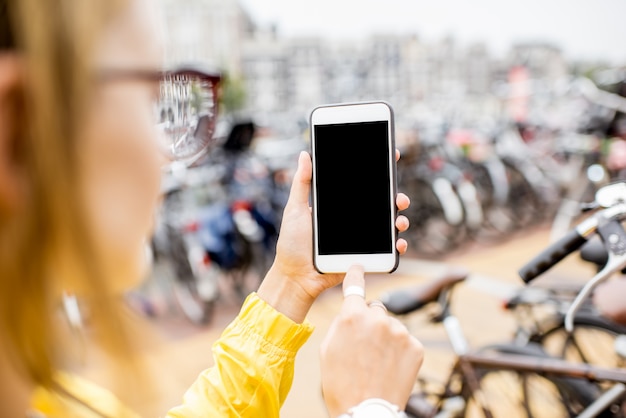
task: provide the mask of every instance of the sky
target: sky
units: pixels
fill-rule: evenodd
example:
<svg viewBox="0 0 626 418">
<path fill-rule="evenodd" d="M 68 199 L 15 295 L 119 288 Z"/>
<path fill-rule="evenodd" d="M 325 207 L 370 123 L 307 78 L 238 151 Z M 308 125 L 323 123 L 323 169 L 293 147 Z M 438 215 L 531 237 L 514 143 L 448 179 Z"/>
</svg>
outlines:
<svg viewBox="0 0 626 418">
<path fill-rule="evenodd" d="M 626 65 L 626 0 L 483 0 L 240 0 L 255 21 L 265 26 L 276 24 L 282 36 L 303 36 L 316 35 L 334 39 L 361 39 L 371 34 L 415 34 L 425 41 L 434 41 L 452 35 L 461 45 L 484 41 L 493 54 L 501 54 L 514 42 L 536 41 L 549 42 L 561 48 L 568 58 L 579 59 L 604 60 L 616 65 Z"/>
</svg>

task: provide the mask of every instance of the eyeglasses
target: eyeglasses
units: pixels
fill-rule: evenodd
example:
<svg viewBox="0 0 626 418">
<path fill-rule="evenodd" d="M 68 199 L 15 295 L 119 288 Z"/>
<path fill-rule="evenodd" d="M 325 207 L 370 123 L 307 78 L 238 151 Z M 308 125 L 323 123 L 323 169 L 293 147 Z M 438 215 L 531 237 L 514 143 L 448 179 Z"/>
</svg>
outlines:
<svg viewBox="0 0 626 418">
<path fill-rule="evenodd" d="M 160 144 L 167 157 L 173 161 L 181 161 L 190 164 L 196 160 L 213 145 L 213 135 L 215 128 L 218 110 L 218 91 L 221 79 L 221 75 L 194 68 L 183 68 L 171 71 L 129 70 L 108 70 L 100 72 L 100 80 L 105 81 L 138 80 L 154 81 L 160 83 L 160 92 L 159 97 L 154 106 L 155 117 L 157 126 L 161 132 Z"/>
</svg>

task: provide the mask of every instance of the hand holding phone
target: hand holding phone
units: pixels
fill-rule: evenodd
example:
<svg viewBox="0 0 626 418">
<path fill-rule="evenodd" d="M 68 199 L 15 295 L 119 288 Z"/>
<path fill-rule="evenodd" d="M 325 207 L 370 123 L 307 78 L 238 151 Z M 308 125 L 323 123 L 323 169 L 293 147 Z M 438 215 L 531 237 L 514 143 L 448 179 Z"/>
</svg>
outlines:
<svg viewBox="0 0 626 418">
<path fill-rule="evenodd" d="M 319 272 L 326 273 L 346 272 L 352 264 L 363 265 L 365 272 L 392 272 L 398 266 L 398 253 L 396 249 L 396 172 L 393 110 L 384 101 L 323 106 L 314 109 L 311 115 L 311 139 L 313 170 L 312 188 L 314 239 L 314 265 Z"/>
<path fill-rule="evenodd" d="M 314 301 L 323 291 L 334 287 L 342 282 L 345 274 L 320 274 L 313 265 L 312 212 L 310 205 L 310 195 L 312 179 L 312 161 L 309 153 L 301 152 L 298 161 L 298 168 L 294 176 L 289 198 L 283 214 L 279 238 L 277 243 L 275 260 L 257 292 L 259 296 L 277 310 L 298 323 L 302 322 Z M 398 211 L 406 210 L 410 205 L 409 198 L 402 193 L 397 193 L 396 206 Z M 400 215 L 396 219 L 396 227 L 399 232 L 406 231 L 410 224 L 406 216 Z M 407 241 L 399 237 L 395 245 L 400 255 L 407 251 Z M 396 159 L 400 157 L 397 151 Z"/>
</svg>

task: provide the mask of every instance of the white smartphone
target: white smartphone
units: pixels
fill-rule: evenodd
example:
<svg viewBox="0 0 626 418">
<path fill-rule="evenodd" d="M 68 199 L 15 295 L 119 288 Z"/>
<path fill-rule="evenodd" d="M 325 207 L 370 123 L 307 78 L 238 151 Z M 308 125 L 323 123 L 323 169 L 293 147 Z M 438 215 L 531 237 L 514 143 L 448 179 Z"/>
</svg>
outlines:
<svg viewBox="0 0 626 418">
<path fill-rule="evenodd" d="M 352 264 L 361 264 L 366 272 L 393 272 L 397 267 L 399 258 L 396 248 L 396 168 L 393 109 L 386 102 L 364 102 L 319 106 L 311 112 L 311 150 L 313 166 L 312 192 L 314 265 L 320 273 L 344 273 Z"/>
</svg>

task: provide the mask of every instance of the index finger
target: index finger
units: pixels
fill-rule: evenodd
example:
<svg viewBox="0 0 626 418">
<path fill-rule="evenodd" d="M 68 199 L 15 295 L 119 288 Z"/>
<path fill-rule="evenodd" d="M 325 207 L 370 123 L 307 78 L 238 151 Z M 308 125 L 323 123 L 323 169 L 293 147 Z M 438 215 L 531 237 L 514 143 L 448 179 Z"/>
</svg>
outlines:
<svg viewBox="0 0 626 418">
<path fill-rule="evenodd" d="M 365 284 L 363 267 L 359 265 L 353 265 L 348 270 L 344 279 L 342 288 L 344 293 L 344 301 L 342 306 L 342 310 L 362 307 L 366 307 L 365 298 Z M 350 291 L 353 289 L 362 291 L 360 295 Z"/>
</svg>

